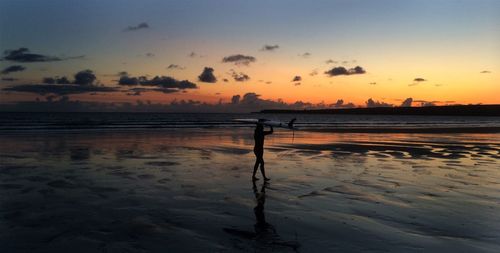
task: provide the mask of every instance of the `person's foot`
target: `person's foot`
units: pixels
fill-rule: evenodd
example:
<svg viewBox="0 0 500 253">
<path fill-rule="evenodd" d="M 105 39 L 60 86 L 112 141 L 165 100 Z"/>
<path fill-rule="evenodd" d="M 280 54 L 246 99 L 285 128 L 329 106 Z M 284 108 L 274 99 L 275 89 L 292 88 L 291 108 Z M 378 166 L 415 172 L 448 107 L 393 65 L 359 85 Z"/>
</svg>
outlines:
<svg viewBox="0 0 500 253">
<path fill-rule="evenodd" d="M 252 177 L 252 181 L 256 181 L 260 179 L 256 177 Z"/>
<path fill-rule="evenodd" d="M 265 181 L 268 181 L 272 179 L 265 177 L 267 178 L 264 178 Z"/>
</svg>

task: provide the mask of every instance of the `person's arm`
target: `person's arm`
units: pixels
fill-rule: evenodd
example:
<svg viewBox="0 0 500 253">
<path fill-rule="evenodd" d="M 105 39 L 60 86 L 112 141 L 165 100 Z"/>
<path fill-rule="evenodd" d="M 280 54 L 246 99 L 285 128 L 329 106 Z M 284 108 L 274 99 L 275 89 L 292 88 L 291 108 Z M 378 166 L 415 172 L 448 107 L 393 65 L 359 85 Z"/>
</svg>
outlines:
<svg viewBox="0 0 500 253">
<path fill-rule="evenodd" d="M 264 131 L 264 135 L 272 134 L 273 132 L 273 128 L 271 125 L 270 128 L 272 130 L 268 131 Z"/>
</svg>

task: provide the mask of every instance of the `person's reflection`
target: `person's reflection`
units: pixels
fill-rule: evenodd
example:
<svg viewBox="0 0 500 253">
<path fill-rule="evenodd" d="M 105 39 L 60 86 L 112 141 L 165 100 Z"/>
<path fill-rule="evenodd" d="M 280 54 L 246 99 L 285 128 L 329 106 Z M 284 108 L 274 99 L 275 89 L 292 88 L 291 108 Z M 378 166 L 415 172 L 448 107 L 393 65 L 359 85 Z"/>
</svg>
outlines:
<svg viewBox="0 0 500 253">
<path fill-rule="evenodd" d="M 256 206 L 253 208 L 256 220 L 254 227 L 254 232 L 232 228 L 224 228 L 223 230 L 227 233 L 237 237 L 251 241 L 255 251 L 259 251 L 290 250 L 297 251 L 300 245 L 297 241 L 286 241 L 281 239 L 273 225 L 269 224 L 266 220 L 265 213 L 266 189 L 270 186 L 268 182 L 264 182 L 259 190 L 254 180 L 253 182 L 253 191 L 256 201 Z M 237 248 L 241 250 L 242 245 L 238 245 Z"/>
<path fill-rule="evenodd" d="M 254 208 L 254 213 L 256 218 L 256 222 L 254 226 L 255 234 L 255 239 L 261 247 L 267 248 L 270 247 L 280 247 L 289 248 L 295 251 L 299 248 L 299 243 L 295 241 L 285 241 L 281 239 L 273 225 L 269 224 L 266 220 L 265 216 L 265 212 L 266 188 L 270 186 L 268 182 L 264 182 L 261 187 L 259 192 L 255 181 L 253 181 L 253 190 L 255 197 L 256 201 L 256 205 Z"/>
<path fill-rule="evenodd" d="M 265 194 L 266 188 L 269 184 L 268 182 L 264 182 L 259 192 L 257 187 L 255 181 L 253 181 L 253 189 L 255 196 L 255 197 L 257 204 L 254 208 L 254 213 L 256 218 L 256 222 L 254 226 L 257 236 L 261 236 L 260 235 L 268 232 L 271 231 L 276 234 L 274 227 L 270 224 L 266 222 L 264 210 L 265 204 L 266 195 Z"/>
</svg>

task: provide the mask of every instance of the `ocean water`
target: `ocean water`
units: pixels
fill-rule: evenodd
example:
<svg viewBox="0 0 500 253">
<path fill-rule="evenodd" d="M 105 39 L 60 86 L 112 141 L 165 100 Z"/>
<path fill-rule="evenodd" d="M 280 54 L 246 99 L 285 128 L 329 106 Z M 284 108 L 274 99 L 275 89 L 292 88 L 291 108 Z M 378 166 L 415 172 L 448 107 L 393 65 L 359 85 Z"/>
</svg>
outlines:
<svg viewBox="0 0 500 253">
<path fill-rule="evenodd" d="M 500 252 L 500 132 L 461 132 L 456 130 L 499 126 L 498 118 L 466 117 L 290 115 L 252 114 L 154 114 L 100 113 L 54 114 L 32 113 L 13 114 L 3 113 L 1 118 L 0 145 L 0 252 L 85 252 L 423 252 Z M 262 179 L 252 183 L 251 176 L 255 159 L 253 152 L 253 126 L 233 122 L 233 118 L 257 118 L 262 117 L 286 121 L 295 116 L 302 132 L 276 128 L 274 134 L 266 136 L 265 151 L 266 172 L 272 181 L 263 184 Z M 344 132 L 336 130 L 358 128 L 359 132 Z M 422 130 L 411 132 L 399 131 L 407 128 Z M 439 129 L 428 134 L 425 129 Z"/>
<path fill-rule="evenodd" d="M 75 130 L 104 130 L 108 129 L 119 130 L 162 129 L 175 128 L 231 128 L 248 127 L 252 125 L 233 121 L 233 119 L 244 118 L 263 118 L 287 122 L 293 118 L 297 118 L 295 125 L 299 128 L 305 130 L 323 129 L 330 130 L 340 130 L 351 129 L 366 130 L 403 129 L 484 128 L 500 128 L 500 117 L 442 116 L 412 116 L 390 115 L 351 115 L 285 114 L 228 114 L 184 113 L 180 114 L 170 113 L 0 113 L 0 131 L 49 131 L 64 130 L 68 131 Z"/>
</svg>

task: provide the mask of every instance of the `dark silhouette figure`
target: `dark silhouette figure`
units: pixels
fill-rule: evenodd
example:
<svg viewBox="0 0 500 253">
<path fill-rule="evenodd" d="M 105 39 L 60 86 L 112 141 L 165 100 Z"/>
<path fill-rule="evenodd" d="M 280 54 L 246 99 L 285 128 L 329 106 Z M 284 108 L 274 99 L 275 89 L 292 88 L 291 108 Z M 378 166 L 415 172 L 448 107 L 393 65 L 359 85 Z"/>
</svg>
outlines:
<svg viewBox="0 0 500 253">
<path fill-rule="evenodd" d="M 254 167 L 252 178 L 253 181 L 258 180 L 257 176 L 256 178 L 256 171 L 260 164 L 260 170 L 262 174 L 262 175 L 267 182 L 271 178 L 267 178 L 265 174 L 264 159 L 263 160 L 264 147 L 264 143 L 265 135 L 268 135 L 273 133 L 273 128 L 271 125 L 270 130 L 271 131 L 264 131 L 264 126 L 261 124 L 257 124 L 254 133 L 255 146 L 254 147 L 254 153 L 256 157 L 256 161 Z"/>
<path fill-rule="evenodd" d="M 255 196 L 256 205 L 253 209 L 255 215 L 256 221 L 254 225 L 254 232 L 246 230 L 242 230 L 233 228 L 224 228 L 223 230 L 227 233 L 240 238 L 251 241 L 255 252 L 272 252 L 276 251 L 280 252 L 290 250 L 297 251 L 300 246 L 297 240 L 289 241 L 284 240 L 279 236 L 275 227 L 267 222 L 265 216 L 265 209 L 264 211 L 266 196 L 266 190 L 269 186 L 269 182 L 264 182 L 259 192 L 259 190 L 254 180 L 253 183 L 253 192 Z M 241 249 L 242 245 L 235 245 L 236 248 Z"/>
</svg>

